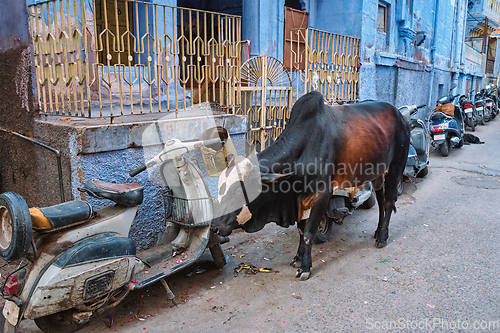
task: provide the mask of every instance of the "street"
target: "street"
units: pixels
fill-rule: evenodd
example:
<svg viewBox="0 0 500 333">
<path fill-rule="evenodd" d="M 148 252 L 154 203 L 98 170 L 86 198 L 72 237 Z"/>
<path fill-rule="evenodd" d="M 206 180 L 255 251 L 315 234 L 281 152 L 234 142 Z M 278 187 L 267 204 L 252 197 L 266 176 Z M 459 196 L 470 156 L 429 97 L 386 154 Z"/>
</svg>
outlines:
<svg viewBox="0 0 500 333">
<path fill-rule="evenodd" d="M 484 126 L 479 126 L 474 134 L 486 143 L 469 145 L 451 151 L 449 157 L 444 158 L 436 151 L 431 151 L 428 177 L 404 184 L 404 192 L 397 202 L 397 213 L 392 215 L 388 245 L 382 249 L 375 249 L 373 235 L 377 224 L 378 208 L 356 211 L 339 226 L 335 225 L 330 242 L 313 246 L 313 263 L 311 279 L 302 282 L 295 278 L 295 269 L 289 265 L 297 249 L 299 236 L 296 226 L 286 229 L 271 225 L 254 234 L 239 232 L 231 234 L 231 241 L 222 246 L 230 261 L 222 270 L 216 269 L 208 250 L 193 266 L 167 279 L 179 305 L 175 308 L 168 302 L 163 287 L 158 283 L 149 288 L 132 292 L 120 305 L 99 315 L 95 314 L 81 332 L 314 332 L 328 332 L 449 331 L 500 330 L 500 283 L 499 228 L 500 214 L 497 206 L 500 201 L 500 119 L 496 119 Z M 234 269 L 241 263 L 272 269 L 279 272 L 248 274 L 243 270 L 235 278 Z M 39 332 L 32 320 L 23 320 L 19 332 Z M 185 277 L 199 267 L 198 273 Z"/>
</svg>

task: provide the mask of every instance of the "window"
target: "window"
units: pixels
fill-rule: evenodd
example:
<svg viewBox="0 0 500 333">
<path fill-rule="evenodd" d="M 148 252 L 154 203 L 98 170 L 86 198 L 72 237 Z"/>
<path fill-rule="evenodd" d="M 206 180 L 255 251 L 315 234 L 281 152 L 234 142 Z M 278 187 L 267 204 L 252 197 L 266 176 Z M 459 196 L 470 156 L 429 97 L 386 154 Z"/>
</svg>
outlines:
<svg viewBox="0 0 500 333">
<path fill-rule="evenodd" d="M 378 9 L 378 21 L 377 30 L 382 33 L 386 33 L 387 29 L 387 7 L 383 5 L 379 4 Z"/>
</svg>

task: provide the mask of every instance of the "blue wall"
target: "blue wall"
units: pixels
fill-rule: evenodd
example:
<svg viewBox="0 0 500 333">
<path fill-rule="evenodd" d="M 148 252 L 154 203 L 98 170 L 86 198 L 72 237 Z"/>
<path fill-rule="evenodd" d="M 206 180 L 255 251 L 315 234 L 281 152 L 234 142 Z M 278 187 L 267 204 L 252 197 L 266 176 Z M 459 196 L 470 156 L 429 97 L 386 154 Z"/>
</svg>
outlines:
<svg viewBox="0 0 500 333">
<path fill-rule="evenodd" d="M 251 56 L 271 56 L 283 60 L 284 22 L 284 0 L 243 0 L 242 35 L 242 40 L 251 40 Z"/>
<path fill-rule="evenodd" d="M 309 20 L 309 26 L 319 30 L 340 34 L 360 37 L 361 35 L 362 22 L 361 17 L 363 0 L 343 1 L 337 1 L 333 2 L 328 0 L 320 0 L 314 1 L 310 0 L 306 5 L 306 11 L 310 11 Z M 316 8 L 312 8 L 315 4 Z"/>
</svg>

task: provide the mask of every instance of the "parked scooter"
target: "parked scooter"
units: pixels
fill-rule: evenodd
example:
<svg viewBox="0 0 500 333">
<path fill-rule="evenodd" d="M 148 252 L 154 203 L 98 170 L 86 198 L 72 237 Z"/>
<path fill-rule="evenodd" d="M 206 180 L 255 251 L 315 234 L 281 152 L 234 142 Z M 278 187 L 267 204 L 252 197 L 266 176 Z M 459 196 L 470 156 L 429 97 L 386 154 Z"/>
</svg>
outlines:
<svg viewBox="0 0 500 333">
<path fill-rule="evenodd" d="M 343 219 L 349 215 L 351 215 L 356 208 L 370 209 L 375 205 L 376 199 L 373 188 L 372 183 L 368 182 L 360 189 L 355 188 L 339 189 L 334 192 L 329 202 L 327 210 L 320 222 L 314 243 L 321 243 L 325 242 L 329 239 L 332 229 L 333 222 L 339 225 L 342 225 Z"/>
<path fill-rule="evenodd" d="M 470 127 L 471 131 L 475 132 L 475 128 L 477 124 L 476 112 L 474 104 L 464 95 L 463 95 L 459 97 L 459 103 L 462 113 L 464 117 L 464 121 L 466 126 Z"/>
<path fill-rule="evenodd" d="M 412 117 L 418 113 L 418 109 L 425 107 L 427 105 L 423 104 L 418 106 L 414 105 L 403 106 L 399 108 L 399 110 L 405 120 L 410 124 L 411 132 L 411 138 L 407 162 L 403 175 L 408 178 L 412 178 L 416 177 L 423 178 L 428 174 L 428 165 L 429 161 L 428 158 L 430 147 L 430 140 L 429 131 L 422 120 Z M 399 196 L 402 191 L 402 185 L 398 188 Z"/>
<path fill-rule="evenodd" d="M 210 229 L 213 204 L 207 185 L 200 170 L 182 154 L 203 146 L 218 150 L 223 145 L 219 138 L 200 141 L 184 142 L 174 139 L 165 142 L 163 151 L 129 174 L 133 176 L 158 164 L 168 190 L 165 196 L 166 206 L 166 219 L 165 230 L 153 248 L 137 253 L 134 243 L 128 236 L 130 227 L 143 198 L 143 188 L 138 184 L 112 184 L 94 180 L 85 183 L 80 190 L 94 197 L 113 200 L 116 205 L 94 211 L 86 201 L 71 201 L 49 207 L 29 209 L 25 201 L 19 194 L 8 192 L 0 195 L 0 256 L 7 261 L 0 269 L 0 294 L 6 299 L 3 313 L 6 319 L 6 331 L 13 332 L 22 319 L 32 319 L 43 332 L 72 332 L 88 322 L 94 312 L 101 313 L 121 302 L 131 290 L 144 287 L 160 280 L 167 292 L 167 298 L 175 302 L 173 294 L 166 283 L 165 278 L 196 261 L 208 246 L 217 267 L 221 267 L 227 263 L 220 244 L 229 240 L 218 236 Z"/>
<path fill-rule="evenodd" d="M 459 108 L 451 103 L 458 95 L 453 96 L 447 96 L 439 99 L 434 113 L 430 117 L 430 131 L 432 139 L 431 145 L 436 149 L 440 150 L 441 154 L 445 157 L 449 155 L 449 150 L 453 147 L 461 148 L 464 143 L 464 136 L 465 130 L 463 118 Z"/>
<path fill-rule="evenodd" d="M 498 111 L 496 103 L 496 99 L 491 90 L 487 87 L 489 87 L 488 85 L 486 88 L 481 90 L 482 95 L 484 100 L 485 100 L 485 107 L 488 111 L 489 117 L 488 121 L 493 119 L 497 116 Z"/>
<path fill-rule="evenodd" d="M 478 124 L 483 125 L 485 125 L 485 117 L 486 119 L 485 110 L 485 102 L 483 99 L 481 92 L 477 92 L 475 95 L 474 102 L 476 109 L 478 121 Z"/>
</svg>

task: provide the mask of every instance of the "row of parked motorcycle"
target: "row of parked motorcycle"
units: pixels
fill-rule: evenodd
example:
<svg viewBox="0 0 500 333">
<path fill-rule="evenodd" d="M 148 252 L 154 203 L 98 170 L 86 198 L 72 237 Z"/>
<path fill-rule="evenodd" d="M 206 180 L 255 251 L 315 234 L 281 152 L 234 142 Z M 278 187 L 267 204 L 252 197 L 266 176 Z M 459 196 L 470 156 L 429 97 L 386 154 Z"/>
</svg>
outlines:
<svg viewBox="0 0 500 333">
<path fill-rule="evenodd" d="M 471 131 L 475 131 L 476 126 L 485 124 L 496 117 L 499 112 L 499 108 L 497 95 L 497 90 L 495 86 L 488 85 L 475 94 L 472 91 L 469 96 L 461 95 L 458 99 L 457 105 L 452 104 L 459 95 L 452 95 L 450 90 L 450 95 L 439 98 L 435 112 L 430 116 L 429 123 L 429 130 L 431 137 L 431 143 L 433 147 L 439 150 L 444 157 L 448 156 L 451 148 L 455 147 L 460 148 L 464 143 L 465 129 L 469 127 Z M 452 106 L 448 108 L 452 112 L 446 112 L 445 105 Z"/>
</svg>

